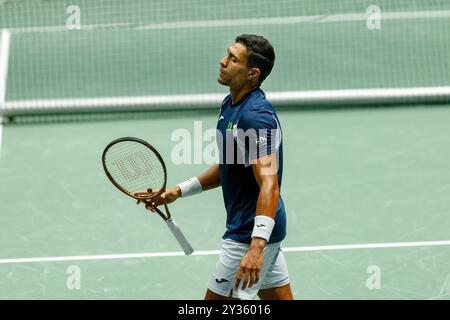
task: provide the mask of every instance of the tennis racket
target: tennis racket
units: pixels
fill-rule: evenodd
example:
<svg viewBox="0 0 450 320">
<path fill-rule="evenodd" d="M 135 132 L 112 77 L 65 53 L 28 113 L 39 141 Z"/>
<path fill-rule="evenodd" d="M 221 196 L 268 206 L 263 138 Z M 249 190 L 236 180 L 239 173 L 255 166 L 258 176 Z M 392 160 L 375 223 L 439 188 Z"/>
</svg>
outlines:
<svg viewBox="0 0 450 320">
<path fill-rule="evenodd" d="M 114 140 L 107 145 L 102 156 L 102 162 L 105 173 L 111 182 L 122 192 L 133 198 L 147 203 L 151 203 L 152 199 L 160 195 L 166 189 L 167 175 L 166 167 L 162 158 L 155 148 L 145 141 L 137 138 L 129 137 L 125 137 Z M 168 206 L 164 204 L 166 214 L 157 208 L 155 210 L 161 218 L 165 221 L 186 255 L 192 254 L 193 249 L 174 220 L 171 216 Z"/>
</svg>

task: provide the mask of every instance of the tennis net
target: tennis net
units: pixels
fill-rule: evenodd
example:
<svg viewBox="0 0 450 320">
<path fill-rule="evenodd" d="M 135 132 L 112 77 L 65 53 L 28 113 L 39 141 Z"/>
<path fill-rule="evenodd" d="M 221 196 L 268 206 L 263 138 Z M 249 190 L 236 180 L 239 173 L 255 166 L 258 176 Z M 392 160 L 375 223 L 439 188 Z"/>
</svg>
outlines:
<svg viewBox="0 0 450 320">
<path fill-rule="evenodd" d="M 278 1 L 256 0 L 239 1 L 185 0 L 80 0 L 76 2 L 61 0 L 0 0 L 0 25 L 2 37 L 0 52 L 0 109 L 3 115 L 74 111 L 142 110 L 167 107 L 184 108 L 215 108 L 227 91 L 217 83 L 219 62 L 236 36 L 243 33 L 261 34 L 270 40 L 276 50 L 276 63 L 271 75 L 262 87 L 274 103 L 302 105 L 319 104 L 350 104 L 448 101 L 450 96 L 450 39 L 446 33 L 450 28 L 450 1 L 436 0 L 343 0 L 330 2 L 325 0 L 282 0 Z"/>
</svg>

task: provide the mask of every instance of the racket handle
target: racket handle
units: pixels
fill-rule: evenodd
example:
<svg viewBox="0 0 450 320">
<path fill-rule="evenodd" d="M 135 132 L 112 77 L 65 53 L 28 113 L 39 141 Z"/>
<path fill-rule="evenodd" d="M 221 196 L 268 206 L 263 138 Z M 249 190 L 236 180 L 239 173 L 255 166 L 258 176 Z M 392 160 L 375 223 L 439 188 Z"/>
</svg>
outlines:
<svg viewBox="0 0 450 320">
<path fill-rule="evenodd" d="M 169 228 L 175 237 L 182 248 L 185 254 L 186 255 L 190 255 L 194 251 L 193 249 L 185 237 L 181 230 L 175 222 L 174 219 L 167 219 L 166 222 Z"/>
</svg>

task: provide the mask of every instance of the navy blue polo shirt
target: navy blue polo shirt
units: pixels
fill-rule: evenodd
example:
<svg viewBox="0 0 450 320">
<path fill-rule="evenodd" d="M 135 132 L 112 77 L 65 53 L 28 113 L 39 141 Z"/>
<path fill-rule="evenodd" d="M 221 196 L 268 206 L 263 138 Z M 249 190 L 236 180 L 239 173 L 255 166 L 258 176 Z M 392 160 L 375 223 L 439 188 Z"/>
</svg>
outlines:
<svg viewBox="0 0 450 320">
<path fill-rule="evenodd" d="M 286 215 L 281 193 L 281 187 L 283 167 L 282 137 L 280 124 L 274 108 L 266 98 L 264 92 L 258 88 L 249 93 L 234 106 L 231 102 L 231 95 L 226 96 L 223 101 L 217 125 L 216 141 L 218 146 L 220 163 L 219 165 L 221 182 L 225 207 L 227 212 L 226 229 L 223 239 L 231 239 L 243 243 L 250 243 L 256 212 L 256 207 L 260 189 L 253 172 L 251 164 L 256 159 L 269 154 L 276 154 L 278 167 L 274 169 L 278 176 L 278 182 L 280 193 L 275 219 L 275 225 L 268 243 L 278 242 L 284 239 L 286 232 Z"/>
</svg>

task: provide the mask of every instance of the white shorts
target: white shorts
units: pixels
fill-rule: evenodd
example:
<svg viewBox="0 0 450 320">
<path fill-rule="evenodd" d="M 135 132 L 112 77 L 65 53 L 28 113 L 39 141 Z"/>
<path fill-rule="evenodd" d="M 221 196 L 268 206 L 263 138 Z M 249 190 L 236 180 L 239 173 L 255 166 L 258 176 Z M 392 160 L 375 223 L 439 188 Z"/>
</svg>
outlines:
<svg viewBox="0 0 450 320">
<path fill-rule="evenodd" d="M 257 294 L 260 289 L 266 289 L 280 287 L 289 283 L 289 276 L 287 266 L 280 246 L 281 242 L 268 244 L 265 247 L 263 251 L 264 259 L 259 281 L 250 288 L 243 290 L 239 286 L 239 289 L 233 289 L 237 273 L 240 267 L 241 260 L 248 251 L 249 244 L 242 243 L 228 239 L 222 240 L 222 246 L 218 261 L 215 271 L 210 279 L 208 288 L 215 293 L 223 296 L 237 298 L 245 300 L 252 300 L 256 299 Z"/>
</svg>

